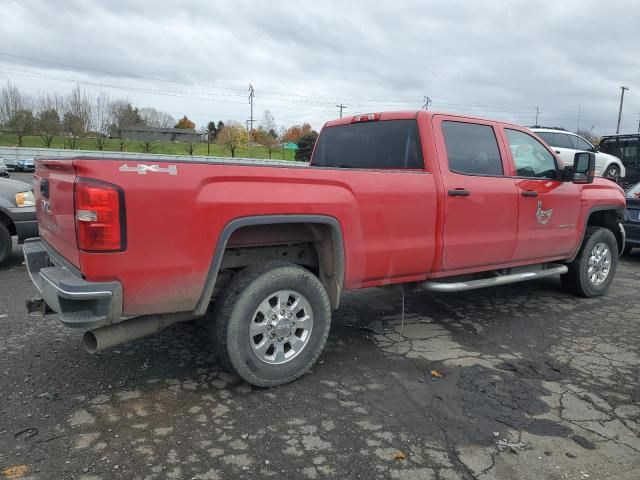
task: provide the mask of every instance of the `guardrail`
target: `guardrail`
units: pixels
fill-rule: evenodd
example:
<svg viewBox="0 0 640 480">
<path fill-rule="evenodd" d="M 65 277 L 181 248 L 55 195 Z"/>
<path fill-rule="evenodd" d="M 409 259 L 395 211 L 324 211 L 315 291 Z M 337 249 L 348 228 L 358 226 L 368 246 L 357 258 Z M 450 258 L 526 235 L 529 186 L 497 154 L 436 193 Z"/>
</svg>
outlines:
<svg viewBox="0 0 640 480">
<path fill-rule="evenodd" d="M 298 162 L 286 160 L 277 160 L 261 159 L 206 156 L 172 155 L 164 154 L 142 153 L 106 151 L 36 148 L 24 147 L 0 147 L 0 157 L 6 160 L 14 163 L 21 159 L 54 158 L 68 158 L 84 156 L 96 158 L 127 159 L 147 162 L 160 161 L 192 161 L 217 163 L 270 164 L 275 165 L 298 166 L 308 165 L 308 162 Z"/>
</svg>

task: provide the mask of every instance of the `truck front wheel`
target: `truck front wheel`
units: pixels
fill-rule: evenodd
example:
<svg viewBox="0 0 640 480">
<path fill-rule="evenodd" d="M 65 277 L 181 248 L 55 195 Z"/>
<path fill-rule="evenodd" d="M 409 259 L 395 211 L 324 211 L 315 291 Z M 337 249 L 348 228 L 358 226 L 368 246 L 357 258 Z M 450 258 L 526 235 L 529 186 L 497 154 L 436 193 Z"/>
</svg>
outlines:
<svg viewBox="0 0 640 480">
<path fill-rule="evenodd" d="M 588 226 L 581 248 L 576 258 L 568 265 L 569 271 L 561 277 L 564 288 L 573 294 L 585 297 L 595 297 L 605 294 L 608 289 L 616 271 L 618 259 L 618 248 L 615 236 L 609 229 L 597 227 Z"/>
<path fill-rule="evenodd" d="M 329 299 L 323 286 L 315 275 L 301 267 L 287 262 L 271 261 L 247 267 L 231 280 L 216 303 L 210 325 L 210 332 L 219 362 L 225 369 L 234 371 L 249 384 L 261 387 L 271 387 L 291 382 L 308 372 L 323 350 L 330 330 L 331 310 Z"/>
</svg>

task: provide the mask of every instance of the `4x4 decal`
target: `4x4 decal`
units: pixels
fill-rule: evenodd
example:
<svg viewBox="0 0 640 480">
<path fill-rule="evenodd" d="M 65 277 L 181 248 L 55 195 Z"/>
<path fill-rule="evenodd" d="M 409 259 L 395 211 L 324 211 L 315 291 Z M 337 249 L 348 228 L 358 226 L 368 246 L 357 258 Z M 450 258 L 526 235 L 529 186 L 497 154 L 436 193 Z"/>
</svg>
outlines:
<svg viewBox="0 0 640 480">
<path fill-rule="evenodd" d="M 128 164 L 124 164 L 119 167 L 119 171 L 124 172 L 136 172 L 141 175 L 146 175 L 147 172 L 166 173 L 170 175 L 177 175 L 177 165 L 169 165 L 166 167 L 161 167 L 157 164 L 149 165 L 142 164 L 138 164 L 134 167 L 129 167 Z"/>
</svg>

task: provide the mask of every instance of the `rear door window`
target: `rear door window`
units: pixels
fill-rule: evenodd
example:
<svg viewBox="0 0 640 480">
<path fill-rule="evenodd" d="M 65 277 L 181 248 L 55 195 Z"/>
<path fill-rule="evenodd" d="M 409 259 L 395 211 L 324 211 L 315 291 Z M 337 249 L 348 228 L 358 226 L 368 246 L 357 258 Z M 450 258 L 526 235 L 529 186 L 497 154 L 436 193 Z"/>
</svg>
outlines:
<svg viewBox="0 0 640 480">
<path fill-rule="evenodd" d="M 450 171 L 463 174 L 494 176 L 503 175 L 503 166 L 497 141 L 493 127 L 479 124 L 451 121 L 442 121 L 442 127 Z"/>
<path fill-rule="evenodd" d="M 573 137 L 576 139 L 577 143 L 577 149 L 583 151 L 589 151 L 593 149 L 593 146 L 583 139 L 579 137 Z"/>
<path fill-rule="evenodd" d="M 573 140 L 572 136 L 566 134 L 558 133 L 554 133 L 554 141 L 553 146 L 559 148 L 576 149 L 576 145 Z"/>
<path fill-rule="evenodd" d="M 554 146 L 554 137 L 552 132 L 535 132 L 538 136 L 544 140 L 549 146 Z"/>
<path fill-rule="evenodd" d="M 376 169 L 423 169 L 424 165 L 416 120 L 412 119 L 401 120 L 373 121 L 334 126 L 323 129 L 319 137 L 311 162 L 312 166 L 347 168 Z"/>
</svg>

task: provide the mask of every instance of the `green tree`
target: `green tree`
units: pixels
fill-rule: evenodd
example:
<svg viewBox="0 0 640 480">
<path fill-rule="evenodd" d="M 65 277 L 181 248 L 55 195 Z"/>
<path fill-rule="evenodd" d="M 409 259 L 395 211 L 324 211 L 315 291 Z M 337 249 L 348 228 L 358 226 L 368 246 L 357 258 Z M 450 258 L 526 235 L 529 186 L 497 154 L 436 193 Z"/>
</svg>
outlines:
<svg viewBox="0 0 640 480">
<path fill-rule="evenodd" d="M 206 130 L 209 141 L 214 141 L 216 137 L 217 131 L 216 123 L 212 121 L 211 121 L 209 122 L 208 122 Z"/>
<path fill-rule="evenodd" d="M 55 109 L 41 111 L 38 116 L 36 124 L 36 129 L 42 140 L 46 148 L 50 148 L 54 137 L 56 135 L 60 132 L 61 124 L 59 114 Z"/>
<path fill-rule="evenodd" d="M 272 157 L 272 152 L 277 148 L 278 144 L 278 139 L 277 135 L 273 129 L 267 130 L 261 125 L 254 133 L 254 138 L 256 142 L 263 146 L 267 148 L 270 160 Z"/>
<path fill-rule="evenodd" d="M 17 137 L 18 146 L 23 147 L 23 140 L 24 136 L 31 134 L 34 129 L 35 120 L 31 111 L 29 110 L 23 109 L 15 112 L 7 124 L 8 129 L 14 132 Z"/>
<path fill-rule="evenodd" d="M 68 137 L 70 149 L 75 149 L 77 146 L 77 142 L 79 137 L 85 133 L 84 122 L 82 118 L 69 111 L 64 114 L 63 121 L 63 127 L 65 134 Z"/>
<path fill-rule="evenodd" d="M 295 153 L 295 161 L 305 162 L 309 162 L 316 141 L 318 137 L 318 133 L 316 131 L 312 131 L 304 135 L 297 141 L 298 148 Z"/>
<path fill-rule="evenodd" d="M 248 133 L 244 127 L 239 123 L 230 121 L 223 127 L 222 131 L 218 130 L 217 143 L 226 147 L 230 152 L 232 157 L 235 157 L 235 153 L 238 147 L 247 145 L 248 141 Z"/>
</svg>

